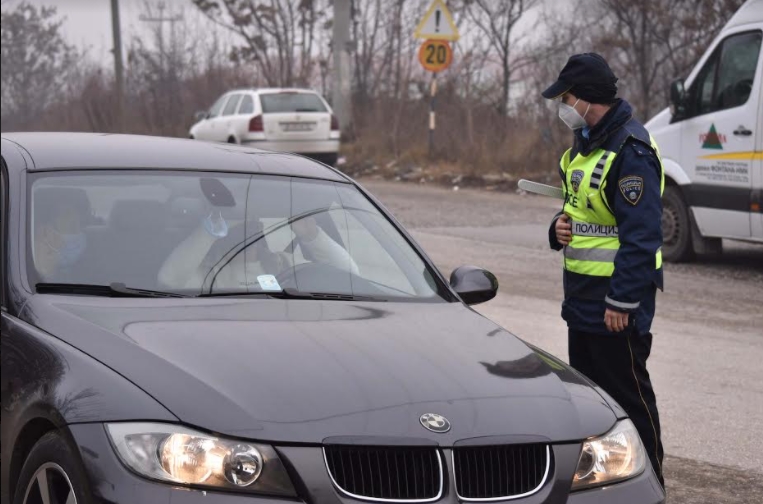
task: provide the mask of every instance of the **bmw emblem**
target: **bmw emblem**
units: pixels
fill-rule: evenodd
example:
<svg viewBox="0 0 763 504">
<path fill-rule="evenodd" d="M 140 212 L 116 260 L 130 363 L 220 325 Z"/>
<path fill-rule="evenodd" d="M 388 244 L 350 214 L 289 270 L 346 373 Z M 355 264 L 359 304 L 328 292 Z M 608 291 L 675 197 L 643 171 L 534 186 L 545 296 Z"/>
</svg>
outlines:
<svg viewBox="0 0 763 504">
<path fill-rule="evenodd" d="M 451 428 L 451 424 L 444 416 L 432 413 L 425 413 L 420 418 L 420 423 L 426 429 L 436 433 L 447 433 Z"/>
</svg>

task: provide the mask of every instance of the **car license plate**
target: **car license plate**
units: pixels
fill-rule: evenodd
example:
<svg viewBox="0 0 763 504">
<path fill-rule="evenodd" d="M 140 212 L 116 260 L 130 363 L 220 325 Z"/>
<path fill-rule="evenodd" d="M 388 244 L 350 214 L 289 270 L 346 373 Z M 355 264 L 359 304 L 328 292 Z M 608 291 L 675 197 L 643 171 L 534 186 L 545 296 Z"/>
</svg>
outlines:
<svg viewBox="0 0 763 504">
<path fill-rule="evenodd" d="M 282 129 L 288 132 L 299 132 L 310 131 L 314 129 L 315 123 L 307 123 L 289 122 L 287 123 L 281 123 Z"/>
</svg>

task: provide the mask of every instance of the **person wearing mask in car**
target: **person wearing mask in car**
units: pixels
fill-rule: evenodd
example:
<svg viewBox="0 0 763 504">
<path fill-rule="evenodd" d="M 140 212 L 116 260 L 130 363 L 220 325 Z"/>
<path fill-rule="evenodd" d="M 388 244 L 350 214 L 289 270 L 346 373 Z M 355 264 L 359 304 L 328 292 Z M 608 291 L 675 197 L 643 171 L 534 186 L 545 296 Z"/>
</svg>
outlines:
<svg viewBox="0 0 763 504">
<path fill-rule="evenodd" d="M 571 56 L 556 81 L 542 93 L 543 97 L 559 101 L 559 117 L 574 133 L 573 145 L 561 157 L 559 173 L 564 187 L 565 199 L 563 211 L 555 216 L 549 230 L 550 247 L 564 252 L 564 296 L 561 315 L 567 321 L 570 364 L 597 383 L 623 407 L 639 431 L 656 474 L 663 484 L 662 466 L 663 452 L 656 398 L 646 365 L 652 346 L 651 324 L 655 313 L 656 291 L 663 283 L 662 258 L 661 197 L 664 187 L 664 172 L 657 145 L 643 126 L 633 118 L 632 108 L 625 100 L 617 98 L 617 79 L 603 57 L 593 52 Z"/>
<path fill-rule="evenodd" d="M 87 238 L 84 232 L 84 225 L 91 214 L 90 204 L 86 193 L 83 189 L 51 187 L 36 189 L 33 194 L 34 229 L 33 234 L 33 252 L 34 264 L 41 281 L 46 282 L 65 283 L 69 281 L 72 268 L 76 265 L 87 247 Z"/>
</svg>

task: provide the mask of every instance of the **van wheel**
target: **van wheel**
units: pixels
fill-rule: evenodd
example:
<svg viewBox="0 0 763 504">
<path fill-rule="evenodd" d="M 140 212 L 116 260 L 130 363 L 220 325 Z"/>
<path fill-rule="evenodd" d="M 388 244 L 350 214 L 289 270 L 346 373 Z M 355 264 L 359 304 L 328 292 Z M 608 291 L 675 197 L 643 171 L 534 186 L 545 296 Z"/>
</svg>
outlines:
<svg viewBox="0 0 763 504">
<path fill-rule="evenodd" d="M 54 431 L 46 434 L 34 445 L 22 468 L 14 496 L 14 504 L 60 503 L 64 504 L 91 504 L 92 500 L 87 484 L 87 478 L 83 467 L 76 452 L 60 433 Z"/>
<path fill-rule="evenodd" d="M 695 257 L 691 239 L 691 223 L 686 205 L 677 186 L 667 186 L 664 191 L 663 200 L 662 228 L 663 234 L 663 259 L 670 262 L 679 262 L 690 261 Z"/>
<path fill-rule="evenodd" d="M 234 144 L 236 144 L 237 143 L 234 137 L 233 138 L 232 136 L 228 138 L 227 143 Z"/>
</svg>

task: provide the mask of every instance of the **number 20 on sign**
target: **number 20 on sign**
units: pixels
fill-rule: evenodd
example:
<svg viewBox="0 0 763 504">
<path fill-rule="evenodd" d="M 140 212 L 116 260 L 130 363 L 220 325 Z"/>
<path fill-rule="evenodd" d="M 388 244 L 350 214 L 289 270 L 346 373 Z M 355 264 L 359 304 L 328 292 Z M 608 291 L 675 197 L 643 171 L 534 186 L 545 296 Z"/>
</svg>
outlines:
<svg viewBox="0 0 763 504">
<path fill-rule="evenodd" d="M 421 46 L 418 54 L 420 63 L 427 71 L 436 72 L 440 72 L 448 68 L 452 62 L 452 51 L 448 42 L 444 40 L 426 40 Z"/>
</svg>

